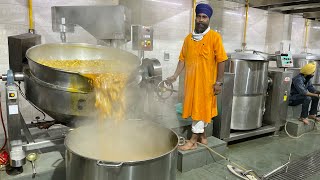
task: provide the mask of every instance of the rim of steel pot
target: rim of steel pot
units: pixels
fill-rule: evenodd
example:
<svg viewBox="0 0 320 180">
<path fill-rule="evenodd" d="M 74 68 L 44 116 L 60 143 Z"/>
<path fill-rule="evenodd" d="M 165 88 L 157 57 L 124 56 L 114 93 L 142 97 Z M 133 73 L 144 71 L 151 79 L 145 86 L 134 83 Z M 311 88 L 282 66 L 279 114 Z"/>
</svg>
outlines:
<svg viewBox="0 0 320 180">
<path fill-rule="evenodd" d="M 292 57 L 294 60 L 306 60 L 315 61 L 319 61 L 320 59 L 320 55 L 316 54 L 308 53 L 302 53 L 300 54 L 293 54 Z"/>
<path fill-rule="evenodd" d="M 181 137 L 178 136 L 177 133 L 170 129 L 160 124 L 153 122 L 152 122 L 145 120 L 126 120 L 129 121 L 142 121 L 147 122 L 161 128 L 164 128 L 168 130 L 174 134 L 177 139 L 177 142 L 175 146 L 169 151 L 159 156 L 148 159 L 133 161 L 111 161 L 101 160 L 89 157 L 83 156 L 75 152 L 68 147 L 66 142 L 68 138 L 68 133 L 64 141 L 64 146 L 65 146 L 67 150 L 76 155 L 90 160 L 97 161 L 97 165 L 99 166 L 103 166 L 111 168 L 118 168 L 122 166 L 124 164 L 134 164 L 143 163 L 147 161 L 152 161 L 158 159 L 167 155 L 171 153 L 176 150 L 177 150 L 177 148 L 180 143 Z M 74 129 L 73 131 L 77 130 L 78 129 Z M 68 132 L 71 133 L 72 133 L 72 131 Z M 79 128 L 81 128 L 80 126 Z"/>
<path fill-rule="evenodd" d="M 77 74 L 82 76 L 83 75 L 79 72 L 74 71 L 64 70 L 61 69 L 48 66 L 46 66 L 37 62 L 37 61 L 32 59 L 30 56 L 31 51 L 32 51 L 35 49 L 40 47 L 41 46 L 48 46 L 52 45 L 52 46 L 56 45 L 67 46 L 72 47 L 70 46 L 79 47 L 83 47 L 95 49 L 97 48 L 102 50 L 105 49 L 110 49 L 124 53 L 129 55 L 135 56 L 135 55 L 131 53 L 124 50 L 123 50 L 116 48 L 99 45 L 95 45 L 86 43 L 44 43 L 46 44 L 42 44 L 36 45 L 30 48 L 26 51 L 26 58 L 31 61 L 35 62 L 36 64 L 41 66 L 50 68 L 60 72 L 67 72 L 73 74 Z M 140 61 L 140 63 L 139 66 L 141 63 Z"/>
<path fill-rule="evenodd" d="M 246 52 L 234 52 L 236 53 L 231 53 L 228 55 L 229 59 L 229 60 L 233 60 L 250 61 L 263 61 L 267 62 L 268 60 L 268 59 L 264 57 L 259 54 L 257 54 Z"/>
</svg>

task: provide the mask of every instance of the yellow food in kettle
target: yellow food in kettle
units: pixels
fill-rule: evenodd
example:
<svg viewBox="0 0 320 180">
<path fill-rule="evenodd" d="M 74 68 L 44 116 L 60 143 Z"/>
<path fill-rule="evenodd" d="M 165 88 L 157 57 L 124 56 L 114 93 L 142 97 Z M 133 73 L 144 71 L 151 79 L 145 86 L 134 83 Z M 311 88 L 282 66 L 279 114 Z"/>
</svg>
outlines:
<svg viewBox="0 0 320 180">
<path fill-rule="evenodd" d="M 39 60 L 37 62 L 43 65 L 62 70 L 66 71 L 77 72 L 90 79 L 89 81 L 95 90 L 95 106 L 98 110 L 101 119 L 109 118 L 122 119 L 124 118 L 125 104 L 124 92 L 126 83 L 127 82 L 128 74 L 121 69 L 126 66 L 125 64 L 120 61 L 102 60 Z"/>
</svg>

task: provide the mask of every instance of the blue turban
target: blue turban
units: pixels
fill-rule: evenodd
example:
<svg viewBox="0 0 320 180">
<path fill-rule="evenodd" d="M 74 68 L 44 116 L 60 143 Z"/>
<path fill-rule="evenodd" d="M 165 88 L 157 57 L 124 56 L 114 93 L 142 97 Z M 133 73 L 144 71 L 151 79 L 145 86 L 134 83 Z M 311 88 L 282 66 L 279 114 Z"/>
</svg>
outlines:
<svg viewBox="0 0 320 180">
<path fill-rule="evenodd" d="M 196 8 L 196 14 L 197 14 L 201 13 L 206 14 L 210 19 L 213 13 L 213 10 L 210 5 L 201 3 L 197 5 Z"/>
</svg>

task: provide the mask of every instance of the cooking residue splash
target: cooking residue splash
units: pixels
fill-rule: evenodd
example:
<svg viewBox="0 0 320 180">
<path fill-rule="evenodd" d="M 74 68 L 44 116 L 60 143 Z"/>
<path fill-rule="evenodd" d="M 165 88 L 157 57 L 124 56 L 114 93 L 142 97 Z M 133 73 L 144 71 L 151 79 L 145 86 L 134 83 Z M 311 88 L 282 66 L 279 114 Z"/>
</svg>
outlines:
<svg viewBox="0 0 320 180">
<path fill-rule="evenodd" d="M 108 118 L 118 120 L 124 119 L 125 113 L 125 98 L 124 94 L 129 74 L 132 70 L 129 65 L 120 61 L 114 60 L 39 60 L 38 63 L 54 68 L 59 69 L 66 71 L 77 72 L 81 74 L 89 79 L 89 83 L 94 87 L 95 93 L 95 106 L 99 113 L 99 119 L 104 119 Z"/>
</svg>

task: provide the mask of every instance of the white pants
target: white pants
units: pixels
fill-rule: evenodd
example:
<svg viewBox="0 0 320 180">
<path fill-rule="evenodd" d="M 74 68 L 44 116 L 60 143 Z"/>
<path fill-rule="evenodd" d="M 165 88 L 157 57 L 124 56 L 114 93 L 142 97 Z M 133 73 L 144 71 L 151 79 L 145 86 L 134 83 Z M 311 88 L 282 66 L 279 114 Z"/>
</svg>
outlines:
<svg viewBox="0 0 320 180">
<path fill-rule="evenodd" d="M 208 123 L 206 123 L 202 121 L 193 121 L 192 124 L 192 132 L 194 133 L 198 133 L 196 134 L 200 133 L 204 133 L 204 128 L 207 127 Z"/>
</svg>

